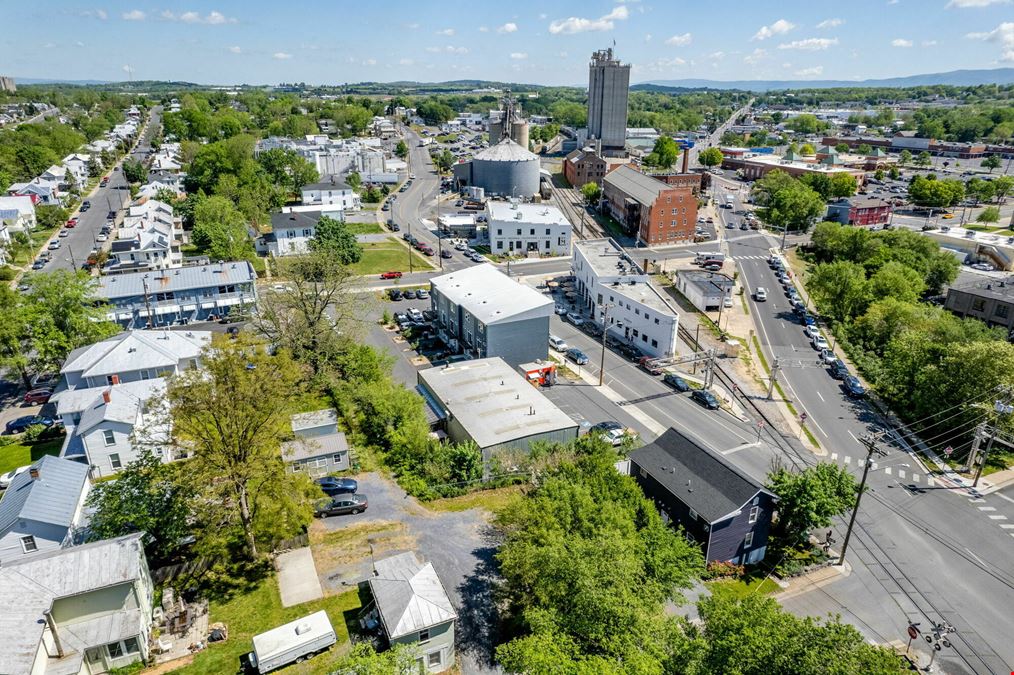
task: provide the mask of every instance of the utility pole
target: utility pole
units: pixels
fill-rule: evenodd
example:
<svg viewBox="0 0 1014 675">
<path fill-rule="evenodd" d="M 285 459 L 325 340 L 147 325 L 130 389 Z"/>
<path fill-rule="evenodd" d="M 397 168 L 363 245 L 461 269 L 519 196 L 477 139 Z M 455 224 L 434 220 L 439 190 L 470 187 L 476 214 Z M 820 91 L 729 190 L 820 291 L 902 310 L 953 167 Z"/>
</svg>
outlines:
<svg viewBox="0 0 1014 675">
<path fill-rule="evenodd" d="M 695 353 L 699 351 L 700 346 L 699 339 L 700 324 L 698 323 L 695 333 L 695 340 L 694 349 Z M 696 374 L 697 362 L 695 359 L 693 370 L 693 374 Z"/>
<path fill-rule="evenodd" d="M 975 427 L 972 443 L 968 457 L 968 469 L 970 472 L 974 466 L 975 468 L 977 462 L 982 438 L 983 438 L 986 426 L 985 423 L 981 423 Z"/>
<path fill-rule="evenodd" d="M 777 380 L 777 376 L 780 370 L 780 366 L 778 358 L 775 358 L 769 375 L 769 385 L 767 395 L 767 400 L 772 400 L 774 388 Z"/>
<path fill-rule="evenodd" d="M 142 277 L 142 281 L 144 292 L 144 300 L 148 316 L 148 327 L 154 327 L 154 324 L 147 279 Z"/>
<path fill-rule="evenodd" d="M 408 257 L 409 269 L 410 275 L 413 271 L 413 254 L 411 241 L 409 238 L 408 243 Z M 409 237 L 411 237 L 411 222 L 407 224 Z"/>
<path fill-rule="evenodd" d="M 601 307 L 602 311 L 603 325 L 603 329 L 601 345 L 600 367 L 599 386 L 602 387 L 604 380 L 604 365 L 608 328 L 608 310 L 611 305 L 607 304 L 603 304 Z"/>
<path fill-rule="evenodd" d="M 864 491 L 872 460 L 873 453 L 886 454 L 882 451 L 877 449 L 875 440 L 872 435 L 867 435 L 860 441 L 867 449 L 867 456 L 865 461 L 863 475 L 857 493 L 855 505 L 849 522 L 838 563 L 839 567 L 844 564 L 847 549 L 859 508 L 862 495 Z"/>
<path fill-rule="evenodd" d="M 995 436 L 995 430 L 991 430 L 988 441 L 981 461 L 977 465 L 975 476 L 973 482 L 972 487 L 977 487 L 984 466 L 988 460 L 988 457 L 992 447 Z"/>
</svg>

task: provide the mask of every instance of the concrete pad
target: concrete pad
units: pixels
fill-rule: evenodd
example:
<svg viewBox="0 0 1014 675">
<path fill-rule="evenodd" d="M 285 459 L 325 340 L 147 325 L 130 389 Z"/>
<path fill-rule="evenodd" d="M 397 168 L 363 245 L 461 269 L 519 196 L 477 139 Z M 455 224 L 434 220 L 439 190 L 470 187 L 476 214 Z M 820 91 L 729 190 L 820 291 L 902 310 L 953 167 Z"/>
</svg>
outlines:
<svg viewBox="0 0 1014 675">
<path fill-rule="evenodd" d="M 304 547 L 279 555 L 276 560 L 276 565 L 278 572 L 278 581 L 282 605 L 287 607 L 322 598 L 323 592 L 318 577 L 310 547 Z"/>
</svg>

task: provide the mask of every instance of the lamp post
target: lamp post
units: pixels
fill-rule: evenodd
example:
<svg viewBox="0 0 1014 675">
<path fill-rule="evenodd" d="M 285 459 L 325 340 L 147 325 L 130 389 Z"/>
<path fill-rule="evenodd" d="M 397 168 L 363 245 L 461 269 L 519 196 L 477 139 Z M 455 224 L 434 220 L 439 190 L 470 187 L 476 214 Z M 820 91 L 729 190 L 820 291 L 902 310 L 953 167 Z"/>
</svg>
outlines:
<svg viewBox="0 0 1014 675">
<path fill-rule="evenodd" d="M 600 367 L 599 386 L 602 387 L 604 380 L 604 364 L 606 348 L 606 344 L 608 331 L 608 309 L 614 305 L 607 303 L 605 303 L 599 306 L 602 311 L 603 327 L 601 346 Z"/>
</svg>

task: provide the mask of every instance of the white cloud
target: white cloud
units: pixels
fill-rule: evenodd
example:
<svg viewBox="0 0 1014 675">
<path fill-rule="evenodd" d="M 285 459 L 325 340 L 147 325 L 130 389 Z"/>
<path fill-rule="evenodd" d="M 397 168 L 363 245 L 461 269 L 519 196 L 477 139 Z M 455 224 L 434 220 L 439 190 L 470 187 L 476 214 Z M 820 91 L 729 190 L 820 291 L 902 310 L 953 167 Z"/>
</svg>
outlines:
<svg viewBox="0 0 1014 675">
<path fill-rule="evenodd" d="M 128 12 L 123 13 L 122 16 L 123 19 L 129 21 L 143 21 L 146 17 L 145 12 L 136 9 Z"/>
<path fill-rule="evenodd" d="M 241 54 L 242 50 L 240 46 L 231 46 L 230 48 L 229 46 L 229 51 L 234 54 Z"/>
<path fill-rule="evenodd" d="M 539 20 L 545 20 L 547 17 L 548 19 L 548 14 L 544 13 L 540 13 L 538 16 Z"/>
<path fill-rule="evenodd" d="M 755 48 L 751 54 L 746 55 L 743 59 L 744 63 L 753 65 L 758 63 L 762 59 L 768 56 L 767 50 L 760 48 Z"/>
<path fill-rule="evenodd" d="M 403 58 L 399 60 L 399 65 L 406 66 L 410 66 L 414 65 L 414 63 L 413 59 L 409 58 Z"/>
<path fill-rule="evenodd" d="M 946 8 L 980 8 L 1002 4 L 1009 4 L 1011 0 L 951 0 L 946 6 Z"/>
<path fill-rule="evenodd" d="M 498 33 L 506 34 L 507 33 L 513 33 L 517 31 L 518 27 L 516 23 L 511 22 L 507 22 L 496 29 Z"/>
<path fill-rule="evenodd" d="M 635 70 L 639 71 L 659 73 L 665 72 L 669 72 L 678 67 L 686 65 L 687 61 L 679 57 L 661 58 L 643 65 L 634 64 Z"/>
<path fill-rule="evenodd" d="M 768 26 L 762 26 L 752 38 L 752 40 L 764 40 L 772 37 L 776 35 L 784 34 L 795 28 L 795 25 L 784 19 L 780 19 Z"/>
<path fill-rule="evenodd" d="M 78 13 L 80 16 L 88 18 L 94 18 L 102 20 L 106 20 L 108 17 L 106 10 L 102 9 L 95 9 L 93 10 L 83 10 Z"/>
<path fill-rule="evenodd" d="M 85 45 L 84 42 L 80 41 L 76 41 L 75 44 L 78 47 L 82 47 L 82 49 Z"/>
<path fill-rule="evenodd" d="M 937 45 L 939 43 L 935 40 L 925 40 L 921 42 L 921 46 L 924 47 L 932 47 Z"/>
<path fill-rule="evenodd" d="M 823 72 L 823 66 L 813 66 L 813 67 L 802 69 L 794 72 L 795 75 L 804 77 L 815 76 L 820 76 Z"/>
<path fill-rule="evenodd" d="M 196 12 L 192 11 L 188 11 L 183 13 L 179 17 L 179 21 L 186 23 L 200 23 L 202 19 L 200 15 Z"/>
<path fill-rule="evenodd" d="M 362 61 L 362 64 L 368 66 L 373 66 L 377 64 L 377 60 L 373 58 L 369 58 Z"/>
<path fill-rule="evenodd" d="M 271 56 L 277 60 L 287 60 L 292 58 L 292 54 L 283 52 L 276 52 Z"/>
<path fill-rule="evenodd" d="M 189 24 L 197 24 L 220 25 L 237 23 L 237 19 L 232 17 L 228 17 L 217 11 L 211 11 L 207 16 L 203 16 L 195 11 L 187 11 L 177 15 L 169 10 L 164 10 L 159 13 L 159 19 L 166 21 L 176 21 Z"/>
<path fill-rule="evenodd" d="M 793 49 L 813 51 L 824 50 L 839 43 L 837 38 L 808 38 L 806 39 L 793 41 L 788 43 L 783 43 L 778 45 L 778 49 L 782 50 Z"/>
<path fill-rule="evenodd" d="M 429 47 L 425 48 L 426 51 L 432 53 L 440 53 L 463 54 L 468 53 L 468 49 L 464 47 L 457 47 L 448 45 L 444 47 Z"/>
<path fill-rule="evenodd" d="M 991 31 L 985 32 L 975 32 L 966 34 L 966 38 L 991 42 L 996 42 L 1000 44 L 1002 48 L 1002 52 L 1000 57 L 1000 61 L 1009 62 L 1014 62 L 1014 22 L 1003 22 Z"/>
<path fill-rule="evenodd" d="M 206 23 L 213 25 L 217 25 L 227 23 L 235 23 L 237 19 L 226 17 L 218 11 L 211 11 L 206 18 Z"/>
<path fill-rule="evenodd" d="M 688 32 L 680 35 L 674 35 L 666 40 L 666 45 L 677 46 L 685 46 L 691 44 L 692 40 L 692 34 Z"/>
<path fill-rule="evenodd" d="M 899 3 L 899 0 L 888 0 L 887 4 L 890 5 L 894 5 Z"/>
<path fill-rule="evenodd" d="M 651 42 L 653 36 L 651 35 L 653 34 L 647 33 L 644 38 L 644 42 Z"/>
<path fill-rule="evenodd" d="M 911 40 L 900 38 L 896 38 L 891 41 L 891 46 L 898 48 L 911 48 L 915 44 Z"/>
<path fill-rule="evenodd" d="M 486 26 L 480 26 L 478 30 L 482 33 L 488 33 L 490 29 Z"/>
<path fill-rule="evenodd" d="M 831 18 L 820 22 L 815 27 L 819 29 L 833 28 L 841 25 L 845 23 L 844 19 L 838 18 Z"/>
<path fill-rule="evenodd" d="M 435 32 L 439 35 L 450 36 L 454 36 L 456 31 L 452 28 L 448 28 Z"/>
<path fill-rule="evenodd" d="M 416 30 L 420 27 L 420 23 L 410 23 L 406 25 L 406 27 L 412 30 Z"/>
<path fill-rule="evenodd" d="M 587 32 L 612 30 L 615 26 L 615 21 L 628 19 L 629 11 L 625 5 L 617 5 L 611 12 L 596 19 L 591 19 L 579 17 L 571 17 L 561 20 L 556 20 L 550 23 L 549 30 L 551 34 L 573 34 Z"/>
<path fill-rule="evenodd" d="M 711 60 L 720 60 L 724 58 L 725 52 L 719 50 L 708 54 L 704 58 Z"/>
<path fill-rule="evenodd" d="M 510 58 L 514 60 L 524 60 L 528 58 L 528 54 L 524 52 L 514 52 L 510 54 Z"/>
<path fill-rule="evenodd" d="M 568 58 L 568 52 L 564 51 L 562 51 L 558 53 L 559 58 L 564 59 Z"/>
</svg>

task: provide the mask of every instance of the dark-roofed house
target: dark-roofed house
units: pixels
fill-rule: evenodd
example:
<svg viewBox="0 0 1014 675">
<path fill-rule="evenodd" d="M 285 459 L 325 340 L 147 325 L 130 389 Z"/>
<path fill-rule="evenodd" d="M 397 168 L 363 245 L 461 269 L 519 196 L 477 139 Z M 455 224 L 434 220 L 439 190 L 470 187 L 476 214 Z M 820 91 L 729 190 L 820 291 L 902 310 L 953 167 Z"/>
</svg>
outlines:
<svg viewBox="0 0 1014 675">
<path fill-rule="evenodd" d="M 28 470 L 16 475 L 0 501 L 0 566 L 36 552 L 56 550 L 71 543 L 76 529 L 81 525 L 83 518 L 83 505 L 89 489 L 89 467 L 83 463 L 46 455 L 33 464 Z"/>
<path fill-rule="evenodd" d="M 969 282 L 957 282 L 948 289 L 944 307 L 959 316 L 975 318 L 985 322 L 990 326 L 1002 326 L 1010 332 L 1014 327 L 1014 283 L 1003 279 L 986 279 Z"/>
<path fill-rule="evenodd" d="M 291 426 L 296 438 L 281 444 L 282 456 L 290 472 L 302 471 L 315 478 L 335 472 L 346 470 L 350 467 L 349 446 L 345 434 L 337 430 L 337 412 L 333 409 L 324 409 L 316 411 L 291 415 Z"/>
<path fill-rule="evenodd" d="M 777 498 L 757 481 L 748 476 L 715 451 L 703 446 L 673 429 L 669 429 L 652 443 L 630 453 L 630 473 L 659 508 L 665 521 L 680 525 L 702 545 L 707 562 L 728 561 L 739 564 L 759 563 L 765 556 L 772 515 Z"/>
<path fill-rule="evenodd" d="M 411 551 L 374 562 L 375 576 L 369 579 L 369 586 L 376 604 L 376 613 L 390 645 L 401 644 L 417 645 L 420 663 L 430 672 L 443 672 L 454 665 L 454 623 L 457 616 L 431 563 L 422 564 Z"/>
</svg>

